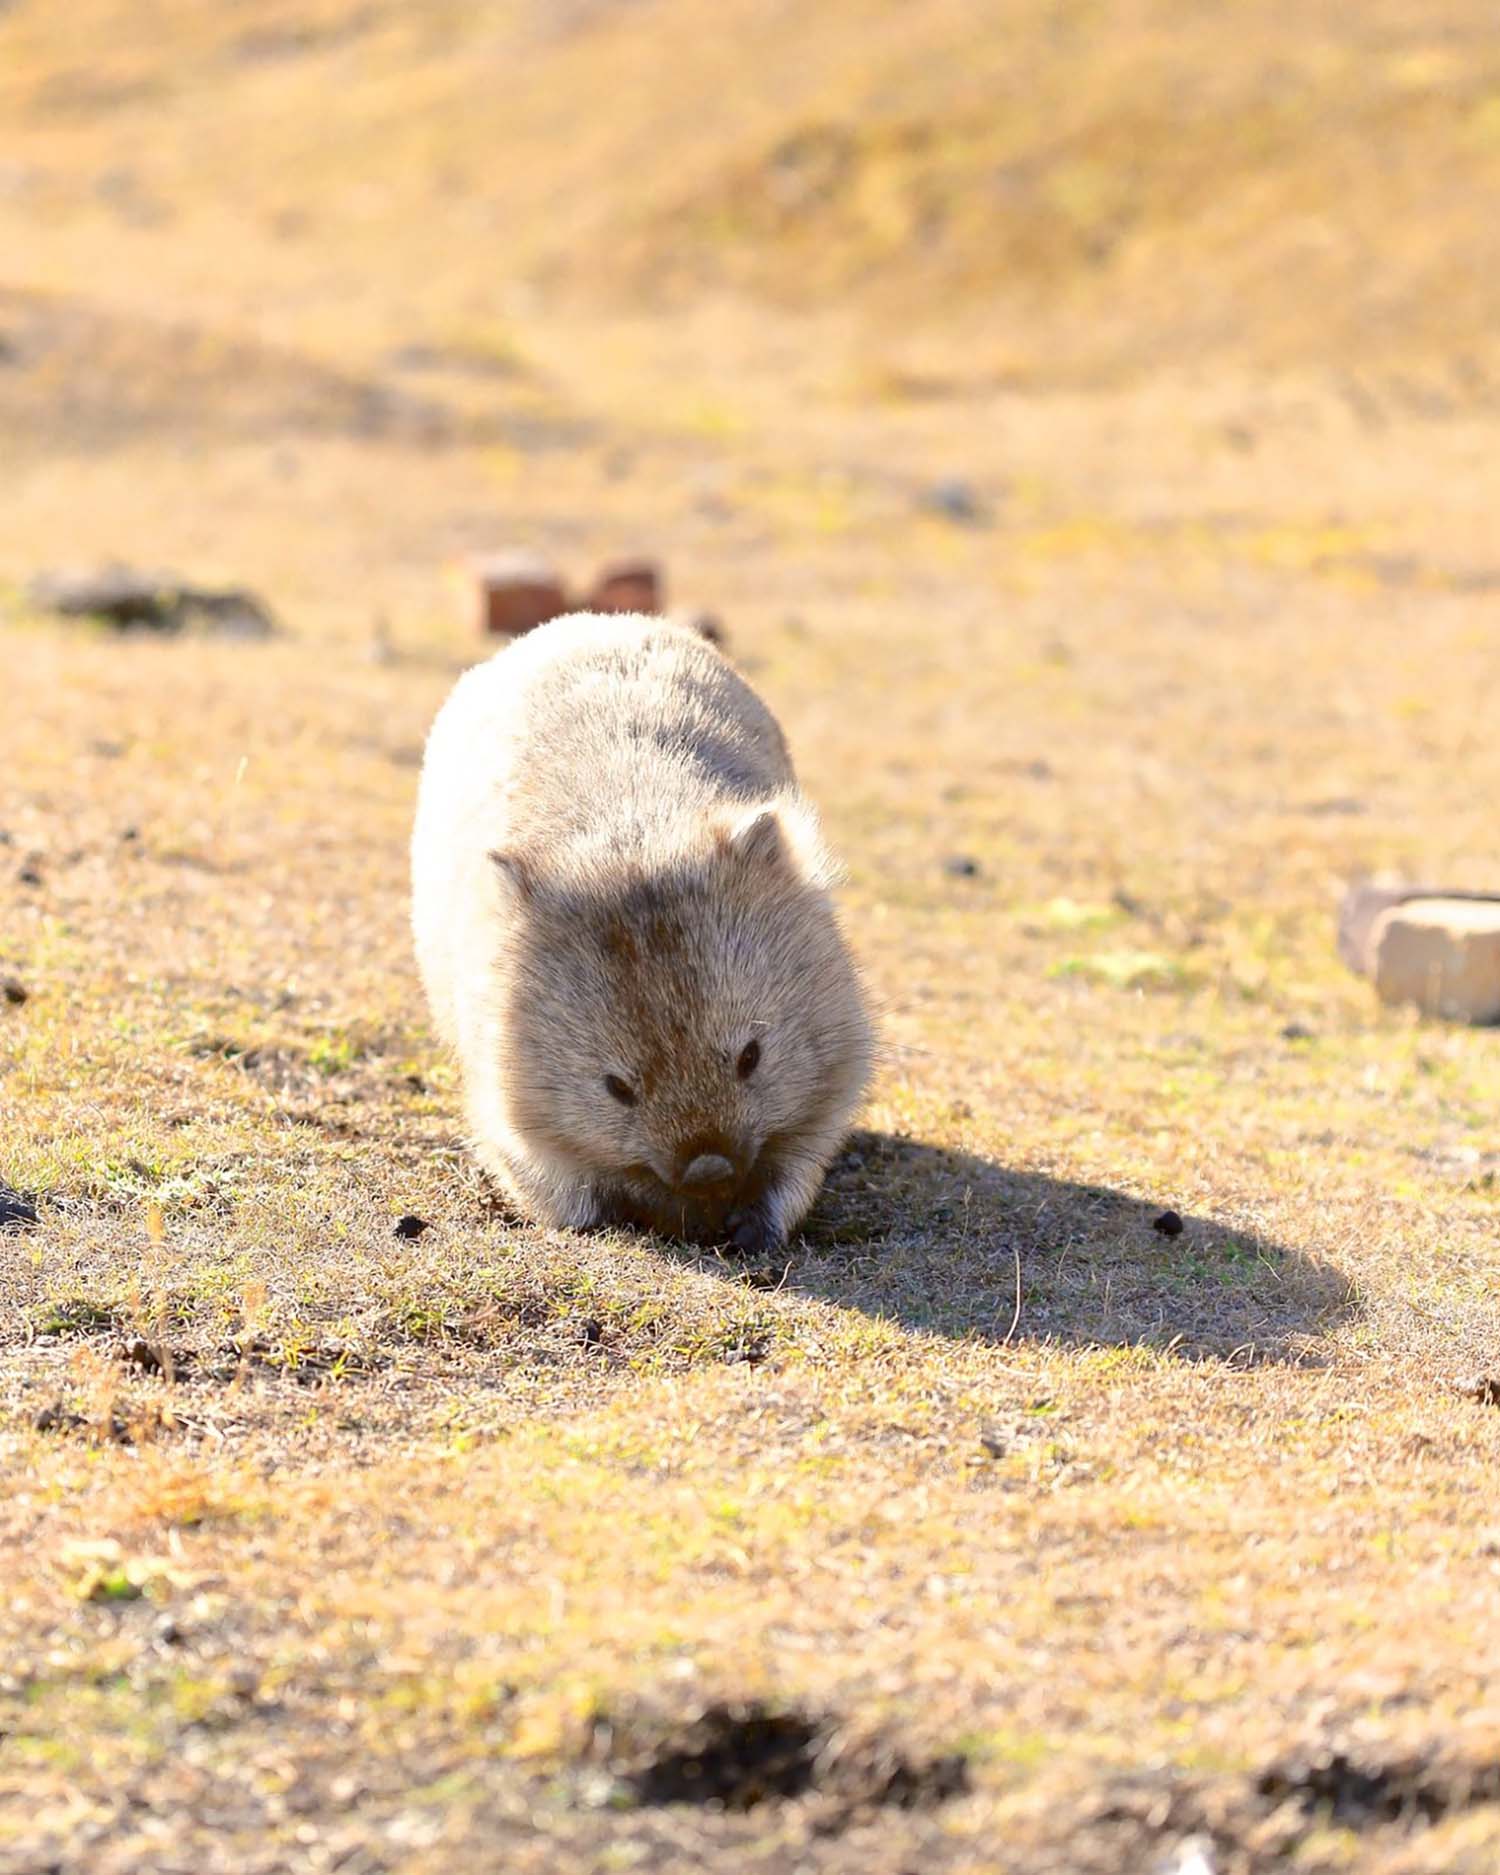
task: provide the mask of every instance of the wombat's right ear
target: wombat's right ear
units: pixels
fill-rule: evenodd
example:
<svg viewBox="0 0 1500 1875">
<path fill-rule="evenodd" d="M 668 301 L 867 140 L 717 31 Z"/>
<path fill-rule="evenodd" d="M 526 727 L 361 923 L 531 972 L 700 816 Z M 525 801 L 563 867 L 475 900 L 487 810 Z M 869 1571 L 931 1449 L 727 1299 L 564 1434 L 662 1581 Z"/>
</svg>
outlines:
<svg viewBox="0 0 1500 1875">
<path fill-rule="evenodd" d="M 535 894 L 536 884 L 534 874 L 528 862 L 522 854 L 493 850 L 488 856 L 497 875 L 507 890 L 524 900 L 530 900 Z"/>
</svg>

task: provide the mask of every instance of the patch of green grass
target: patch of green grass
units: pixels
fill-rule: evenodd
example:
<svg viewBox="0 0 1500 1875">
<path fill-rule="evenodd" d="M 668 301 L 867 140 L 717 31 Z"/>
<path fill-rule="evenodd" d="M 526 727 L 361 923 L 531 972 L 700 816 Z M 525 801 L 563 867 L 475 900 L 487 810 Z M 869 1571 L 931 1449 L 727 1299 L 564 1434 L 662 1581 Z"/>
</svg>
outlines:
<svg viewBox="0 0 1500 1875">
<path fill-rule="evenodd" d="M 1191 988 L 1195 981 L 1194 973 L 1179 960 L 1160 952 L 1137 949 L 1117 949 L 1065 958 L 1052 966 L 1049 974 L 1059 977 L 1074 977 L 1120 990 L 1179 990 Z"/>
<path fill-rule="evenodd" d="M 325 1035 L 316 1038 L 307 1051 L 308 1064 L 326 1077 L 346 1072 L 359 1060 L 359 1052 L 354 1042 L 347 1036 Z"/>
</svg>

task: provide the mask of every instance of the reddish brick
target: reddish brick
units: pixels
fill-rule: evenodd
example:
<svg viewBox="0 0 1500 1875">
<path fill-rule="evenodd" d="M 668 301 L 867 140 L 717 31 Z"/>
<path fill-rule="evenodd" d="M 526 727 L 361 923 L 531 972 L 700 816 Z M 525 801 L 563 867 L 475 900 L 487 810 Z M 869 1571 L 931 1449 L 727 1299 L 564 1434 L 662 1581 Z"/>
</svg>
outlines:
<svg viewBox="0 0 1500 1875">
<path fill-rule="evenodd" d="M 609 613 L 633 612 L 654 615 L 661 613 L 663 602 L 663 583 L 658 565 L 648 559 L 614 561 L 602 568 L 594 587 L 583 602 L 583 609 Z"/>
<path fill-rule="evenodd" d="M 522 553 L 506 553 L 484 557 L 474 562 L 473 573 L 477 628 L 481 636 L 516 637 L 570 610 L 567 594 L 554 569 L 539 557 Z"/>
</svg>

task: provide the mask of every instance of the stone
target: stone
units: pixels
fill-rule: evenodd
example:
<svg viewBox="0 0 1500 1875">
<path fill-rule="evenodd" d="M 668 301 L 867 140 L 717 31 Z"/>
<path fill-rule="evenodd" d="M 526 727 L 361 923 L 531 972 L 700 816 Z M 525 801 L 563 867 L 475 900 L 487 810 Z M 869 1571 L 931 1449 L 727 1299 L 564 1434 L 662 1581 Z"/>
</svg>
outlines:
<svg viewBox="0 0 1500 1875">
<path fill-rule="evenodd" d="M 475 561 L 472 568 L 478 633 L 486 637 L 515 638 L 570 610 L 567 593 L 555 569 L 538 556 L 518 551 L 485 556 Z"/>
<path fill-rule="evenodd" d="M 29 1198 L 0 1181 L 0 1232 L 17 1231 L 34 1226 L 39 1222 L 37 1208 Z"/>
<path fill-rule="evenodd" d="M 41 572 L 27 585 L 26 601 L 35 608 L 69 618 L 89 618 L 109 624 L 119 631 L 144 631 L 174 634 L 195 625 L 219 635 L 241 638 L 267 638 L 278 629 L 269 608 L 256 594 L 242 587 L 211 588 L 195 585 L 168 571 L 134 569 L 117 563 L 87 572 Z"/>
<path fill-rule="evenodd" d="M 1340 911 L 1337 948 L 1345 964 L 1359 975 L 1373 976 L 1375 971 L 1375 937 L 1377 925 L 1384 912 L 1415 900 L 1497 902 L 1499 894 L 1407 882 L 1387 875 L 1356 882 L 1347 889 Z"/>
<path fill-rule="evenodd" d="M 1500 899 L 1432 897 L 1408 899 L 1383 911 L 1374 923 L 1370 942 L 1376 991 L 1386 1003 L 1416 1005 L 1424 1014 L 1474 1023 L 1500 1023 Z"/>
</svg>

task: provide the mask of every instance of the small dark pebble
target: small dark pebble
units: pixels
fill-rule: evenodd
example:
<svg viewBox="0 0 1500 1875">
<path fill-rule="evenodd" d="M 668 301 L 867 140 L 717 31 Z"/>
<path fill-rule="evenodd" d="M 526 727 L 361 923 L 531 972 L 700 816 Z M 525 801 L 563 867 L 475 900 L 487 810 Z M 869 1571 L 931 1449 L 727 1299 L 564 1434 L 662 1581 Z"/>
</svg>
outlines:
<svg viewBox="0 0 1500 1875">
<path fill-rule="evenodd" d="M 1316 1039 L 1315 1031 L 1305 1024 L 1298 1021 L 1294 1021 L 1285 1025 L 1281 1032 L 1282 1039 L 1289 1042 L 1304 1042 Z"/>
<path fill-rule="evenodd" d="M 787 1264 L 760 1263 L 744 1265 L 738 1273 L 740 1282 L 747 1288 L 768 1291 L 777 1291 L 785 1285 L 791 1266 Z"/>
<path fill-rule="evenodd" d="M 394 1233 L 399 1239 L 410 1240 L 418 1238 L 430 1227 L 429 1222 L 413 1214 L 406 1214 L 399 1219 L 394 1227 Z"/>
<path fill-rule="evenodd" d="M 21 867 L 17 875 L 18 882 L 22 885 L 30 887 L 40 887 L 43 882 L 41 872 L 34 866 L 29 865 Z"/>
<path fill-rule="evenodd" d="M 1479 1376 L 1461 1380 L 1458 1384 L 1458 1391 L 1466 1398 L 1478 1404 L 1500 1408 L 1500 1376 Z"/>
<path fill-rule="evenodd" d="M 974 486 L 961 478 L 945 478 L 929 486 L 922 494 L 922 506 L 955 522 L 970 526 L 984 525 L 989 519 L 988 513 Z"/>
<path fill-rule="evenodd" d="M 29 993 L 20 981 L 14 978 L 0 979 L 0 993 L 6 1003 L 15 1006 L 23 1005 L 28 999 Z"/>
<path fill-rule="evenodd" d="M 1183 1233 L 1185 1226 L 1181 1215 L 1174 1210 L 1167 1209 L 1153 1220 L 1152 1227 L 1158 1234 L 1169 1239 L 1175 1239 Z"/>
<path fill-rule="evenodd" d="M 946 858 L 943 863 L 944 872 L 952 877 L 963 878 L 973 878 L 979 876 L 981 868 L 978 861 L 968 855 L 954 855 Z"/>
</svg>

